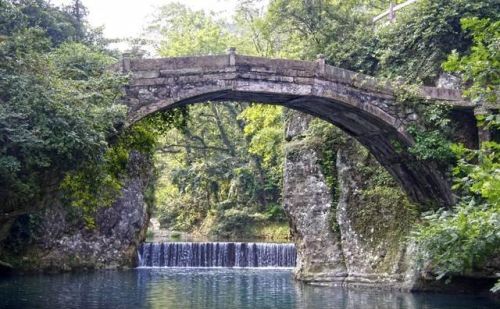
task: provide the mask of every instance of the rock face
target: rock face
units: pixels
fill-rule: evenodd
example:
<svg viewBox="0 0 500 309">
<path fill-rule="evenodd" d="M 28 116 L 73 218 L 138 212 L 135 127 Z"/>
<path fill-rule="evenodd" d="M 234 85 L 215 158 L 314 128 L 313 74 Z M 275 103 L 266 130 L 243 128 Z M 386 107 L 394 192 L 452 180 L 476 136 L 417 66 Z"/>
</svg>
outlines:
<svg viewBox="0 0 500 309">
<path fill-rule="evenodd" d="M 24 246 L 25 250 L 21 252 L 16 268 L 28 271 L 67 271 L 71 270 L 128 267 L 134 266 L 137 256 L 137 247 L 144 240 L 149 219 L 147 196 L 147 190 L 153 178 L 153 166 L 151 160 L 136 152 L 132 152 L 129 157 L 128 172 L 120 197 L 111 207 L 100 209 L 96 217 L 96 227 L 92 230 L 85 229 L 81 223 L 76 225 L 68 219 L 68 209 L 56 202 L 40 215 L 34 244 Z"/>
<path fill-rule="evenodd" d="M 288 143 L 284 175 L 284 207 L 291 224 L 291 233 L 298 251 L 297 265 L 295 273 L 296 277 L 301 280 L 318 283 L 325 282 L 342 282 L 346 276 L 346 269 L 344 263 L 344 259 L 340 244 L 340 234 L 332 230 L 331 226 L 334 213 L 332 213 L 332 196 L 318 163 L 319 155 L 315 150 L 308 147 L 302 147 L 303 135 L 312 116 L 299 113 L 292 113 L 287 129 L 287 137 Z"/>
<path fill-rule="evenodd" d="M 436 82 L 436 87 L 439 88 L 449 89 L 453 89 L 457 90 L 458 89 L 462 86 L 462 82 L 460 78 L 456 76 L 446 73 L 441 73 L 438 78 Z"/>
<path fill-rule="evenodd" d="M 336 216 L 341 235 L 341 245 L 348 274 L 345 283 L 351 285 L 373 285 L 379 287 L 398 287 L 403 284 L 408 267 L 405 259 L 406 243 L 403 238 L 408 235 L 411 227 L 416 221 L 417 217 L 410 204 L 395 184 L 391 185 L 378 184 L 377 189 L 372 186 L 372 178 L 386 173 L 368 153 L 357 143 L 349 138 L 345 145 L 338 150 L 336 162 L 340 192 Z"/>
<path fill-rule="evenodd" d="M 298 250 L 298 261 L 296 271 L 296 277 L 307 282 L 349 285 L 368 285 L 390 287 L 402 286 L 406 270 L 404 238 L 416 217 L 404 195 L 390 177 L 367 151 L 353 139 L 344 137 L 336 158 L 337 195 L 339 201 L 333 200 L 332 188 L 329 188 L 320 161 L 323 160 L 321 146 L 312 146 L 307 131 L 313 117 L 291 111 L 286 132 L 287 143 L 284 182 L 284 208 L 291 222 L 292 234 Z M 336 162 L 330 162 L 334 170 Z"/>
<path fill-rule="evenodd" d="M 419 211 L 416 205 L 412 204 L 394 180 L 366 149 L 353 139 L 330 127 L 330 131 L 318 128 L 317 123 L 309 116 L 296 112 L 290 112 L 286 134 L 287 142 L 284 181 L 284 208 L 290 220 L 292 235 L 297 247 L 298 259 L 296 270 L 297 279 L 313 283 L 352 286 L 367 286 L 418 291 L 436 291 L 478 293 L 486 291 L 494 284 L 500 268 L 500 259 L 492 259 L 481 269 L 476 270 L 465 277 L 454 277 L 450 285 L 436 280 L 430 265 L 418 266 L 415 246 L 407 240 L 413 226 L 417 223 Z M 327 151 L 337 156 L 324 157 Z M 337 184 L 337 188 L 329 188 L 328 184 Z"/>
</svg>

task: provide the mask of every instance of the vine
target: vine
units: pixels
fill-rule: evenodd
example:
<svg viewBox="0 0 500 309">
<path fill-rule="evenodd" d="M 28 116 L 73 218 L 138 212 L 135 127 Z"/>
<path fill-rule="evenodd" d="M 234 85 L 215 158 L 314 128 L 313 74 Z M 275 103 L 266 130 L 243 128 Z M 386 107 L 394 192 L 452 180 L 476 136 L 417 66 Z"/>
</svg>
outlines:
<svg viewBox="0 0 500 309">
<path fill-rule="evenodd" d="M 414 137 L 414 144 L 408 148 L 408 152 L 413 155 L 419 160 L 426 161 L 433 161 L 443 168 L 448 168 L 455 160 L 455 156 L 451 148 L 452 143 L 451 138 L 452 129 L 450 116 L 450 107 L 444 104 L 436 103 L 431 104 L 427 99 L 422 98 L 421 89 L 419 85 L 400 84 L 394 88 L 395 100 L 400 105 L 402 110 L 407 111 L 417 115 L 413 121 L 408 126 L 408 132 Z"/>
</svg>

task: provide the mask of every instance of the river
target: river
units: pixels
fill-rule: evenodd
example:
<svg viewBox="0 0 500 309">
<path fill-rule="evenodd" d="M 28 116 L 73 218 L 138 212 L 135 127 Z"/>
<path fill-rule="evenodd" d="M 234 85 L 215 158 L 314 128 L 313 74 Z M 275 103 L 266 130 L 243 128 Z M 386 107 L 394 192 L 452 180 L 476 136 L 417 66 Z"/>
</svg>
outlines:
<svg viewBox="0 0 500 309">
<path fill-rule="evenodd" d="M 416 294 L 370 289 L 313 286 L 294 281 L 292 269 L 296 262 L 296 253 L 294 244 L 223 242 L 167 242 L 163 243 L 144 243 L 138 251 L 139 267 L 135 269 L 116 271 L 104 271 L 51 275 L 16 276 L 0 279 L 0 308 L 170 308 L 174 309 L 221 308 L 241 309 L 248 308 L 353 308 L 387 308 L 430 309 L 447 308 L 451 309 L 468 308 L 500 308 L 499 304 L 487 299 L 473 296 L 433 294 Z"/>
<path fill-rule="evenodd" d="M 176 309 L 199 308 L 232 308 L 236 309 L 255 308 L 389 308 L 427 309 L 442 308 L 456 309 L 464 308 L 499 308 L 499 304 L 482 298 L 472 296 L 393 292 L 370 289 L 352 289 L 311 286 L 295 281 L 291 269 L 246 268 L 145 268 L 119 271 L 105 271 L 51 275 L 19 276 L 0 279 L 0 308 L 168 308 Z"/>
</svg>

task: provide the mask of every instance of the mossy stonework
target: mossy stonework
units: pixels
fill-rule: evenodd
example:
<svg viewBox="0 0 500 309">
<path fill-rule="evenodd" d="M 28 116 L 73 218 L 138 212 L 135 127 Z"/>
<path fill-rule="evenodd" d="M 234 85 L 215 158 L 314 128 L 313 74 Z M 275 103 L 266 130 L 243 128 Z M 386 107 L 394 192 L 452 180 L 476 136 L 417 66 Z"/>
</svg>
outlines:
<svg viewBox="0 0 500 309">
<path fill-rule="evenodd" d="M 337 165 L 340 193 L 336 216 L 341 234 L 343 254 L 349 275 L 344 283 L 396 287 L 404 280 L 404 275 L 407 270 L 405 263 L 406 239 L 413 225 L 417 221 L 418 215 L 415 206 L 410 203 L 401 190 L 388 174 L 363 147 L 350 138 L 338 151 Z"/>
</svg>

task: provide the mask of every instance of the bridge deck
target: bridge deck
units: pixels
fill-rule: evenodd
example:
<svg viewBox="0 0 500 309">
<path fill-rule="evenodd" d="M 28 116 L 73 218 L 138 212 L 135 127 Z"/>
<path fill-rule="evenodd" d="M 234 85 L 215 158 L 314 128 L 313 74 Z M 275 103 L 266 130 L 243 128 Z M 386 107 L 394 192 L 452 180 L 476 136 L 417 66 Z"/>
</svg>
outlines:
<svg viewBox="0 0 500 309">
<path fill-rule="evenodd" d="M 158 79 L 178 76 L 195 75 L 219 72 L 238 72 L 240 68 L 250 67 L 252 72 L 274 74 L 299 78 L 315 78 L 349 85 L 358 88 L 394 96 L 394 89 L 398 88 L 396 83 L 382 80 L 364 74 L 351 71 L 329 65 L 321 58 L 315 61 L 278 59 L 230 54 L 224 55 L 162 58 L 148 59 L 134 59 L 124 58 L 121 63 L 116 64 L 113 68 L 126 73 L 130 72 L 134 81 L 139 84 L 145 80 Z M 440 101 L 459 109 L 473 109 L 477 104 L 464 99 L 461 90 L 423 86 L 419 88 L 421 97 L 433 101 Z"/>
</svg>

